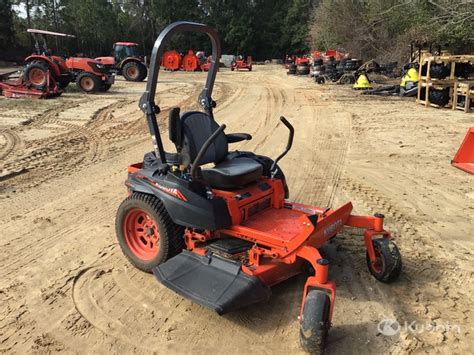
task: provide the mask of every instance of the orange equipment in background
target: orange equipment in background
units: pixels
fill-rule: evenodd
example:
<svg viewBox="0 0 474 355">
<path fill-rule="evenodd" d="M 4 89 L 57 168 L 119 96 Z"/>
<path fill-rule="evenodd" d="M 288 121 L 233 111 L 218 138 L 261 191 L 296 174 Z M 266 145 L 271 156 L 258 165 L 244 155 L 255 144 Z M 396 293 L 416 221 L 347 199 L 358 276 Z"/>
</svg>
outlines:
<svg viewBox="0 0 474 355">
<path fill-rule="evenodd" d="M 310 61 L 309 57 L 303 56 L 301 57 L 296 57 L 295 60 L 295 64 L 297 65 L 301 65 L 303 63 L 309 63 Z"/>
<path fill-rule="evenodd" d="M 53 97 L 61 95 L 62 91 L 57 83 L 52 76 L 49 70 L 45 72 L 39 70 L 35 73 L 31 69 L 31 79 L 43 80 L 44 84 L 39 88 L 35 88 L 32 81 L 25 80 L 22 72 L 16 71 L 17 70 L 5 73 L 0 73 L 0 94 L 9 98 L 28 98 L 35 99 Z M 42 77 L 43 74 L 46 77 Z"/>
<path fill-rule="evenodd" d="M 162 59 L 162 66 L 167 70 L 175 71 L 180 69 L 182 60 L 180 54 L 174 50 L 168 50 L 163 54 Z"/>
<path fill-rule="evenodd" d="M 182 62 L 182 66 L 183 70 L 188 71 L 194 71 L 198 70 L 199 66 L 198 63 L 198 59 L 195 54 L 193 50 L 189 49 L 188 52 L 183 58 Z"/>
<path fill-rule="evenodd" d="M 451 162 L 452 165 L 471 174 L 474 174 L 474 127 L 470 127 L 461 145 L 456 154 Z"/>
<path fill-rule="evenodd" d="M 239 55 L 236 61 L 232 62 L 231 67 L 231 71 L 243 69 L 247 69 L 248 71 L 252 71 L 252 57 L 248 55 L 246 60 L 244 60 L 242 55 Z"/>
<path fill-rule="evenodd" d="M 208 56 L 206 60 L 207 61 L 200 65 L 201 72 L 202 71 L 207 72 L 207 70 L 208 72 L 211 65 L 212 57 L 213 56 Z M 218 70 L 219 72 L 219 69 Z"/>
</svg>

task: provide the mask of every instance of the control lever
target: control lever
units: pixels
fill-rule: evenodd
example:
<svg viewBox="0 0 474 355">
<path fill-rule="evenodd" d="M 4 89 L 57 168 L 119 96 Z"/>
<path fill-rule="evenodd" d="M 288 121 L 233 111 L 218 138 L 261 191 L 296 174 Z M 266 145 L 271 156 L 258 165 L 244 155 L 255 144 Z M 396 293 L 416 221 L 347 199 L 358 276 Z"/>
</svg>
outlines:
<svg viewBox="0 0 474 355">
<path fill-rule="evenodd" d="M 222 133 L 226 127 L 226 126 L 227 125 L 223 124 L 205 141 L 192 164 L 190 175 L 193 180 L 196 180 L 197 169 L 199 166 L 201 160 L 211 144 L 213 143 L 220 133 Z"/>
<path fill-rule="evenodd" d="M 277 163 L 288 153 L 291 148 L 293 143 L 294 133 L 294 128 L 288 120 L 283 116 L 282 117 L 281 115 L 280 120 L 289 130 L 289 136 L 287 145 L 285 149 L 274 161 L 270 169 L 271 173 L 271 178 L 274 178 L 278 172 L 278 170 L 276 167 Z"/>
</svg>

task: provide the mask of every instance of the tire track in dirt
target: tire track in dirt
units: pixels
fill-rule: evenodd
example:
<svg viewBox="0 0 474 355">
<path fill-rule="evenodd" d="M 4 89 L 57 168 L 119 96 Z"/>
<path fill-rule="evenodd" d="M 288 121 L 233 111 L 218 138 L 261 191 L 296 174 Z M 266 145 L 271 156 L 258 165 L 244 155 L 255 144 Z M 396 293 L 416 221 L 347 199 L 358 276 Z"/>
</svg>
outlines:
<svg viewBox="0 0 474 355">
<path fill-rule="evenodd" d="M 134 314 L 136 318 L 127 322 L 135 325 L 131 328 L 136 329 L 136 334 L 141 334 L 138 340 L 136 336 L 130 341 L 133 346 L 142 348 L 144 344 L 146 349 L 151 349 L 163 341 L 157 342 L 149 333 L 151 328 L 160 329 L 160 325 L 151 321 L 142 321 L 149 318 L 149 313 L 142 314 L 135 304 L 142 304 L 144 299 L 140 296 L 137 303 L 137 296 L 130 297 L 135 287 L 131 288 L 131 281 L 122 277 L 127 275 L 111 271 L 113 281 L 108 282 L 101 287 L 90 287 L 85 284 L 94 282 L 93 273 L 87 272 L 81 275 L 82 286 L 74 288 L 80 293 L 87 289 L 93 290 L 86 294 L 75 297 L 77 309 L 89 322 L 106 334 L 119 338 L 123 330 L 121 324 L 115 321 L 127 317 L 127 313 Z M 165 307 L 160 309 L 154 309 L 155 314 L 162 313 L 166 310 L 166 314 L 160 320 L 171 318 L 171 312 L 175 318 L 178 310 L 187 317 L 185 322 L 192 322 L 193 317 L 200 316 L 206 319 L 206 328 L 194 331 L 191 337 L 187 334 L 180 334 L 179 337 L 187 337 L 191 343 L 198 343 L 204 339 L 203 335 L 210 329 L 222 329 L 222 323 L 221 318 L 201 307 L 193 304 L 189 301 L 182 299 L 152 280 L 151 288 L 160 288 L 166 296 L 161 298 L 159 303 L 169 304 Z M 243 331 L 240 327 L 245 326 L 245 331 L 250 323 L 254 329 L 260 323 L 250 312 L 247 316 L 243 315 L 236 318 L 231 316 L 228 331 L 235 331 L 236 324 L 242 334 Z M 120 314 L 111 309 L 103 310 L 96 304 L 94 299 L 107 299 L 101 306 L 106 307 L 111 304 L 115 304 L 114 308 L 125 310 Z M 165 338 L 171 337 L 175 332 L 165 330 Z M 248 329 L 245 333 L 251 340 L 252 334 Z M 134 275 L 139 275 L 139 281 L 143 282 L 142 277 L 135 270 Z M 297 295 L 295 304 L 299 304 L 301 298 Z M 97 295 L 97 292 L 108 292 L 104 295 Z M 136 288 L 143 287 L 143 283 L 138 283 Z M 188 313 L 188 307 L 192 307 L 192 313 Z M 265 316 L 260 313 L 258 318 L 259 320 Z M 149 335 L 142 339 L 142 334 Z M 268 97 L 272 99 L 271 95 L 267 92 Z M 171 324 L 170 329 L 176 327 Z M 157 294 L 153 289 L 152 294 Z M 145 279 L 146 284 L 150 282 Z M 72 293 L 77 296 L 76 291 Z M 118 304 L 123 306 L 117 308 Z M 154 325 L 150 327 L 150 322 Z M 108 274 L 103 277 L 111 276 Z"/>
<path fill-rule="evenodd" d="M 318 93 L 313 90 L 299 89 L 295 92 L 297 110 L 298 114 L 313 118 L 301 123 L 296 119 L 295 145 L 296 151 L 292 156 L 305 157 L 299 163 L 293 162 L 299 168 L 292 171 L 288 179 L 295 186 L 289 190 L 293 200 L 318 205 L 322 207 L 331 207 L 337 190 L 338 182 L 348 149 L 349 149 L 351 120 L 349 114 L 344 113 L 333 115 L 330 122 L 322 118 L 329 114 L 329 109 L 319 106 Z"/>
<path fill-rule="evenodd" d="M 0 260 L 0 303 L 4 302 L 7 317 L 0 320 L 0 351 L 21 352 L 85 349 L 90 352 L 165 352 L 213 351 L 235 353 L 237 349 L 249 348 L 260 353 L 298 353 L 298 315 L 305 278 L 297 277 L 273 288 L 273 295 L 269 302 L 221 317 L 163 287 L 153 277 L 135 270 L 122 255 L 115 241 L 112 221 L 123 191 L 116 192 L 125 177 L 125 164 L 143 153 L 148 145 L 140 143 L 150 140 L 142 113 L 134 113 L 131 100 L 120 110 L 103 108 L 95 112 L 97 116 L 84 127 L 88 132 L 77 132 L 77 138 L 89 142 L 85 134 L 93 134 L 100 138 L 98 152 L 83 153 L 80 168 L 88 166 L 82 173 L 56 180 L 60 175 L 50 175 L 55 187 L 45 183 L 44 189 L 30 190 L 8 202 L 8 211 L 14 218 L 6 220 L 0 249 L 8 251 L 8 258 Z M 330 271 L 338 286 L 335 326 L 331 331 L 328 353 L 341 353 L 345 351 L 398 352 L 432 350 L 439 337 L 393 340 L 376 335 L 376 326 L 382 314 L 400 319 L 418 313 L 417 320 L 444 320 L 445 312 L 468 329 L 470 295 L 465 294 L 471 275 L 452 264 L 452 259 L 436 252 L 438 245 L 429 239 L 416 239 L 425 232 L 418 219 L 365 181 L 360 181 L 347 174 L 344 168 L 350 143 L 356 135 L 350 133 L 351 117 L 344 107 L 334 110 L 333 103 L 323 100 L 321 91 L 302 87 L 303 80 L 281 79 L 283 72 L 272 71 L 273 75 L 255 70 L 249 84 L 249 76 L 236 74 L 220 87 L 216 119 L 220 123 L 228 123 L 232 130 L 253 133 L 254 139 L 241 146 L 256 149 L 258 153 L 276 157 L 285 146 L 288 131 L 277 120 L 282 113 L 296 126 L 295 148 L 281 162 L 290 184 L 290 192 L 303 202 L 329 205 L 342 193 L 350 194 L 357 208 L 387 213 L 387 226 L 403 236 L 399 239 L 406 268 L 399 283 L 388 286 L 376 282 L 367 273 L 362 236 L 351 230 L 342 233 L 324 250 L 332 264 Z M 196 98 L 202 86 L 196 82 L 195 91 L 185 87 L 190 96 L 181 101 L 168 97 L 158 118 L 162 134 L 166 133 L 168 105 L 175 102 L 180 106 L 197 107 Z M 137 145 L 130 154 L 120 154 L 111 159 L 113 153 Z M 59 126 L 60 135 L 75 127 Z M 52 199 L 35 207 L 30 201 Z M 26 225 L 31 226 L 27 236 L 21 233 Z M 21 217 L 10 213 L 17 205 Z M 48 119 L 61 121 L 61 117 L 52 116 Z M 179 89 L 173 94 L 183 99 Z"/>
<path fill-rule="evenodd" d="M 70 169 L 76 170 L 99 161 L 106 155 L 105 146 L 110 146 L 110 143 L 124 141 L 132 137 L 146 134 L 146 123 L 140 111 L 139 118 L 129 122 L 118 123 L 111 127 L 106 124 L 114 121 L 113 111 L 120 110 L 126 106 L 136 105 L 136 99 L 120 99 L 96 111 L 84 125 L 73 124 L 59 118 L 59 114 L 71 109 L 77 109 L 81 104 L 90 105 L 90 101 L 84 101 L 80 103 L 68 104 L 52 108 L 40 115 L 31 122 L 28 126 L 40 128 L 45 125 L 50 124 L 65 128 L 66 132 L 55 137 L 28 142 L 27 147 L 30 151 L 23 156 L 5 163 L 2 175 L 6 177 L 6 190 L 11 185 L 15 185 L 15 189 L 24 188 L 32 188 L 56 176 L 61 176 Z M 189 96 L 180 101 L 178 105 L 186 105 L 193 106 L 192 103 L 199 93 L 198 82 L 190 85 L 194 89 Z M 162 111 L 163 116 L 168 112 L 169 108 Z M 170 89 L 160 92 L 160 94 L 167 93 Z"/>
<path fill-rule="evenodd" d="M 0 160 L 2 161 L 8 157 L 21 143 L 21 139 L 16 133 L 9 129 L 5 129 L 0 132 L 0 135 L 4 136 L 5 142 L 5 144 L 1 147 L 0 148 Z"/>
<path fill-rule="evenodd" d="M 402 280 L 391 288 L 392 294 L 388 303 L 399 320 L 409 319 L 420 324 L 427 323 L 435 323 L 459 325 L 465 332 L 469 328 L 468 317 L 472 303 L 472 299 L 469 289 L 464 287 L 470 284 L 471 272 L 462 270 L 455 266 L 456 260 L 451 253 L 444 253 L 440 243 L 429 237 L 429 232 L 416 217 L 412 218 L 412 212 L 405 211 L 391 202 L 389 198 L 380 191 L 361 182 L 348 177 L 342 177 L 342 188 L 353 197 L 359 206 L 364 205 L 371 213 L 382 212 L 386 215 L 386 228 L 392 232 L 396 238 L 395 241 L 400 248 L 403 260 Z M 422 333 L 416 336 L 404 335 L 401 346 L 403 351 L 414 351 L 427 350 L 442 346 L 447 336 L 458 340 L 464 335 L 453 332 L 447 333 L 442 330 Z M 361 248 L 354 248 L 349 255 L 361 254 Z M 412 302 L 394 302 L 395 298 L 408 299 Z"/>
<path fill-rule="evenodd" d="M 37 257 L 42 255 L 42 253 L 36 255 L 30 260 L 26 257 L 30 254 L 29 250 L 35 246 L 43 251 L 47 251 L 54 243 L 57 238 L 75 234 L 79 231 L 81 222 L 87 222 L 81 217 L 79 217 L 75 226 L 68 226 L 60 230 L 46 238 L 42 238 L 40 242 L 35 242 L 31 244 L 26 244 L 18 245 L 17 254 L 19 259 L 7 265 L 13 266 L 25 262 L 33 262 Z M 97 145 L 89 153 L 89 163 L 93 163 L 98 159 L 99 141 L 100 138 L 94 133 L 85 128 L 55 119 L 48 119 L 42 118 L 43 123 L 51 123 L 64 126 L 73 131 L 84 133 L 84 135 L 88 135 Z M 126 123 L 122 131 L 128 131 L 124 138 L 130 138 L 131 134 L 143 133 L 143 130 L 146 126 L 145 118 L 141 117 L 131 122 Z M 112 219 L 112 212 L 108 214 L 102 213 L 95 213 L 91 220 L 86 221 L 92 225 L 99 224 L 100 221 Z M 193 105 L 196 96 L 200 91 L 197 85 L 191 95 L 178 103 L 177 106 L 186 106 Z M 102 119 L 106 120 L 116 103 L 114 103 L 96 112 L 99 117 L 94 120 L 98 122 Z M 166 114 L 170 108 L 167 108 L 162 111 L 160 125 L 164 125 Z M 118 136 L 117 132 L 106 137 L 107 142 Z M 65 165 L 56 167 L 58 171 L 65 170 Z M 40 151 L 39 156 L 47 155 L 48 151 Z M 64 142 L 61 140 L 59 145 L 64 147 Z M 35 159 L 32 158 L 20 163 L 24 163 Z M 145 132 L 146 136 L 143 140 L 148 139 L 148 136 Z M 55 114 L 50 109 L 49 114 Z M 78 162 L 71 162 L 72 166 Z M 0 267 L 7 266 L 0 264 Z M 10 271 L 17 271 L 16 268 Z M 13 244 L 11 240 L 8 244 Z M 68 136 L 69 132 L 64 135 Z M 44 176 L 44 180 L 48 179 Z M 132 131 L 130 127 L 134 128 Z"/>
</svg>

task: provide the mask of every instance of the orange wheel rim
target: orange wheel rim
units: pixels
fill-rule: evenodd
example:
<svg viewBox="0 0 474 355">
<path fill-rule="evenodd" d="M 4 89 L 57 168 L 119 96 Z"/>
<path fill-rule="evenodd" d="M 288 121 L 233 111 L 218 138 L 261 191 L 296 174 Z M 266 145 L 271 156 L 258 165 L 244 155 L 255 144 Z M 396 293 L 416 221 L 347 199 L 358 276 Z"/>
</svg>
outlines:
<svg viewBox="0 0 474 355">
<path fill-rule="evenodd" d="M 29 75 L 29 80 L 32 84 L 37 85 L 42 85 L 46 83 L 46 73 L 42 70 L 38 68 L 34 68 L 30 70 Z"/>
<path fill-rule="evenodd" d="M 158 255 L 159 249 L 159 242 L 160 236 L 158 226 L 152 217 L 151 217 L 144 211 L 138 208 L 132 208 L 126 215 L 122 226 L 125 240 L 126 243 L 131 252 L 138 258 L 142 260 L 149 260 L 153 259 Z"/>
<path fill-rule="evenodd" d="M 385 267 L 385 262 L 382 254 L 380 250 L 374 249 L 376 258 L 375 262 L 372 262 L 372 267 L 375 272 L 380 274 L 381 273 L 384 271 Z"/>
<path fill-rule="evenodd" d="M 132 78 L 134 78 L 138 75 L 138 71 L 136 67 L 131 67 L 127 68 L 127 75 Z"/>
<path fill-rule="evenodd" d="M 81 86 L 84 90 L 88 91 L 92 90 L 94 86 L 94 82 L 91 78 L 87 77 L 83 78 L 82 77 L 80 84 L 81 82 Z"/>
</svg>

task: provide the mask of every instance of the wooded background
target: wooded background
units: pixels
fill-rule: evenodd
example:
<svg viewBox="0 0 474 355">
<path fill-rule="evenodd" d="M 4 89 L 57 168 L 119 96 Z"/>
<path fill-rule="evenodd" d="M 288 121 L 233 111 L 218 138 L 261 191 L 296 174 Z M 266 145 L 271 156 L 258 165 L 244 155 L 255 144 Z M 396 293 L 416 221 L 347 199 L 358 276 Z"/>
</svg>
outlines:
<svg viewBox="0 0 474 355">
<path fill-rule="evenodd" d="M 179 20 L 189 20 L 202 22 L 217 28 L 221 36 L 224 54 L 250 54 L 257 60 L 283 58 L 285 54 L 301 54 L 313 49 L 323 50 L 330 48 L 347 50 L 354 56 L 365 60 L 375 58 L 382 61 L 407 60 L 411 40 L 438 41 L 454 53 L 471 53 L 474 49 L 474 2 L 469 0 L 233 0 L 5 0 L 0 0 L 0 59 L 21 58 L 32 51 L 31 37 L 26 33 L 26 28 L 35 28 L 74 34 L 78 39 L 57 42 L 52 37 L 48 43 L 56 52 L 73 54 L 79 52 L 91 57 L 109 54 L 115 41 L 132 41 L 140 43 L 145 54 L 149 54 L 154 41 L 162 29 L 171 22 Z M 177 37 L 172 46 L 179 51 L 209 49 L 207 38 L 198 35 Z"/>
</svg>

